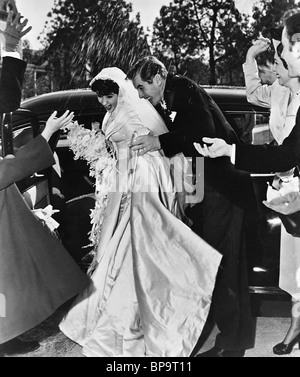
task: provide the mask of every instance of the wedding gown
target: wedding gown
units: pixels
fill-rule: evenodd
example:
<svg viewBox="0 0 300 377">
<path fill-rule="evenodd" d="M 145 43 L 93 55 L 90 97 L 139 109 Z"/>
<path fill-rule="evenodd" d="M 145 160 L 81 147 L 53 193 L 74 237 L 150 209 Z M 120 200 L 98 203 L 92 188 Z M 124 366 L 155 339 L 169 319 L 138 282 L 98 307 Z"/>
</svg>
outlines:
<svg viewBox="0 0 300 377">
<path fill-rule="evenodd" d="M 104 123 L 103 129 L 107 138 L 112 141 L 118 156 L 117 177 L 119 190 L 109 193 L 107 206 L 104 216 L 97 256 L 97 266 L 92 275 L 92 284 L 79 296 L 74 305 L 60 324 L 60 329 L 71 339 L 81 345 L 85 356 L 116 357 L 120 356 L 135 357 L 149 356 L 154 357 L 189 357 L 197 342 L 207 319 L 216 277 L 222 256 L 193 232 L 179 219 L 174 215 L 176 211 L 176 195 L 171 177 L 169 160 L 158 151 L 127 159 L 130 153 L 128 145 L 135 131 L 138 135 L 150 133 L 134 113 L 119 127 L 110 115 Z"/>
</svg>

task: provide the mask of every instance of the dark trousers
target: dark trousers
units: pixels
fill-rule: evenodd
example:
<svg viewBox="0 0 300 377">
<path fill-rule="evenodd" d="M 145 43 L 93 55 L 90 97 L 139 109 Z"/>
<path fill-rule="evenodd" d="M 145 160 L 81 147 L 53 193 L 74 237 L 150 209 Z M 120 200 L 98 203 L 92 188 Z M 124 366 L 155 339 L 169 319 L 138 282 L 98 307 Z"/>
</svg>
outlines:
<svg viewBox="0 0 300 377">
<path fill-rule="evenodd" d="M 254 341 L 255 337 L 251 312 L 248 278 L 245 238 L 245 225 L 244 210 L 213 188 L 209 184 L 205 183 L 205 196 L 203 202 L 197 206 L 197 211 L 193 208 L 193 213 L 197 213 L 197 219 L 193 218 L 195 226 L 193 230 L 197 232 L 203 239 L 216 249 L 224 256 L 218 274 L 212 300 L 212 312 L 216 323 L 220 332 L 216 339 L 215 345 L 223 349 L 230 350 L 236 350 L 249 349 L 254 347 Z"/>
</svg>

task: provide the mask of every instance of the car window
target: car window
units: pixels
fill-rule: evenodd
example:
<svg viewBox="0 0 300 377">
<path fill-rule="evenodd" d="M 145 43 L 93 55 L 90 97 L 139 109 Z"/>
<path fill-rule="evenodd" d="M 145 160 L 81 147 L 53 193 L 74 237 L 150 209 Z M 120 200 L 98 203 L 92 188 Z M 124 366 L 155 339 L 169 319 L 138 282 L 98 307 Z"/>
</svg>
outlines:
<svg viewBox="0 0 300 377">
<path fill-rule="evenodd" d="M 14 149 L 16 150 L 27 144 L 29 141 L 33 139 L 33 134 L 32 127 L 29 125 L 21 129 L 13 131 L 13 133 Z"/>
<path fill-rule="evenodd" d="M 225 114 L 226 118 L 236 132 L 240 140 L 248 144 L 260 145 L 261 144 L 267 144 L 271 143 L 274 139 L 270 130 L 269 123 L 269 113 L 260 113 L 253 111 L 245 112 L 234 112 L 226 111 Z"/>
<path fill-rule="evenodd" d="M 6 145 L 10 142 L 11 134 L 12 136 L 12 145 L 14 153 L 20 148 L 29 142 L 36 134 L 36 124 L 33 125 L 31 112 L 17 111 L 13 113 L 8 115 L 3 119 L 3 126 L 8 128 L 5 131 L 3 128 L 0 137 L 0 152 L 2 156 L 2 145 Z M 1 139 L 4 138 L 4 141 Z"/>
<path fill-rule="evenodd" d="M 252 144 L 256 145 L 263 144 L 268 144 L 274 141 L 274 138 L 271 132 L 269 124 L 269 118 L 270 118 L 269 114 L 261 114 L 257 113 L 256 115 L 255 113 L 255 126 L 252 131 Z"/>
<path fill-rule="evenodd" d="M 2 156 L 2 146 L 5 146 L 6 151 L 11 148 L 12 153 L 16 154 L 17 150 L 21 148 L 34 138 L 39 132 L 39 127 L 36 115 L 27 110 L 18 110 L 7 115 L 3 120 L 4 127 L 1 133 L 0 142 L 0 152 Z M 37 172 L 31 176 L 17 182 L 17 186 L 22 194 L 30 209 L 43 208 L 50 204 L 50 198 L 49 181 L 50 169 L 47 169 L 42 172 Z"/>
<path fill-rule="evenodd" d="M 13 149 L 12 130 L 12 115 L 13 114 L 10 113 L 6 114 L 1 114 L 0 118 L 1 130 L 1 157 L 4 157 L 5 155 L 13 153 Z"/>
</svg>

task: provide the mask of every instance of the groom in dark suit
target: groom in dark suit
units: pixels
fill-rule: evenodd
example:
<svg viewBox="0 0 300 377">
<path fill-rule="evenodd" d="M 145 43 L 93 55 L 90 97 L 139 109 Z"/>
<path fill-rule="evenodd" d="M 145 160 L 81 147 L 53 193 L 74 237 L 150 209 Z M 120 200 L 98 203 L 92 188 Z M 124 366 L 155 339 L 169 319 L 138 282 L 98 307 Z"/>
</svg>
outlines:
<svg viewBox="0 0 300 377">
<path fill-rule="evenodd" d="M 212 300 L 212 307 L 217 325 L 220 331 L 213 348 L 200 356 L 207 357 L 236 357 L 243 356 L 246 349 L 253 348 L 254 344 L 254 335 L 250 305 L 245 244 L 245 212 L 249 217 L 255 216 L 253 210 L 256 206 L 250 174 L 234 171 L 229 158 L 216 160 L 205 161 L 204 189 L 204 200 L 193 208 L 194 221 L 195 225 L 193 229 L 206 241 L 223 255 L 223 259 Z M 169 74 L 163 64 L 156 57 L 150 56 L 141 60 L 132 68 L 128 74 L 139 94 L 140 98 L 148 99 L 165 120 L 170 132 L 157 137 L 149 135 L 140 137 L 130 146 L 140 154 L 162 149 L 168 158 L 181 152 L 187 157 L 199 156 L 192 145 L 195 140 L 201 141 L 204 135 L 221 135 L 224 140 L 238 143 L 237 136 L 214 101 L 203 88 L 187 78 L 182 76 Z M 167 117 L 164 109 L 175 114 L 173 122 Z"/>
</svg>

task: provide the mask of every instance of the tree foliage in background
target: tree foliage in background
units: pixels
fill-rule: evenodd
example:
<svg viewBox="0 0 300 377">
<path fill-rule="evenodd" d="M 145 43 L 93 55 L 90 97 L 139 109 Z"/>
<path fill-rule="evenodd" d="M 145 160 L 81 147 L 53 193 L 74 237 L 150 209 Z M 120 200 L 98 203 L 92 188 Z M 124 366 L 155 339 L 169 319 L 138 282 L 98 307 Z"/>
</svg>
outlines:
<svg viewBox="0 0 300 377">
<path fill-rule="evenodd" d="M 215 57 L 215 61 L 217 72 L 217 78 L 218 84 L 231 85 L 244 85 L 244 76 L 242 68 L 248 49 L 252 43 L 253 37 L 251 30 L 251 26 L 249 22 L 249 17 L 244 15 L 240 14 L 233 4 L 230 13 L 231 13 L 231 17 L 224 17 L 223 21 L 219 26 L 218 50 Z"/>
<path fill-rule="evenodd" d="M 39 61 L 53 69 L 54 90 L 84 87 L 88 85 L 89 80 L 105 67 L 118 66 L 126 72 L 134 62 L 151 51 L 166 64 L 169 71 L 186 75 L 200 84 L 245 85 L 242 67 L 248 49 L 253 41 L 261 34 L 268 37 L 269 28 L 280 25 L 283 14 L 288 10 L 299 6 L 299 0 L 258 0 L 253 9 L 253 18 L 240 13 L 235 7 L 235 0 L 174 0 L 167 6 L 163 6 L 153 25 L 153 35 L 150 47 L 147 41 L 147 35 L 141 25 L 139 14 L 133 19 L 131 0 L 55 0 L 54 6 L 46 24 L 43 42 L 45 49 L 42 57 L 29 51 L 31 61 L 37 65 Z M 39 76 L 39 92 L 49 90 L 49 80 Z M 28 81 L 28 94 L 32 78 L 29 74 Z"/>
<path fill-rule="evenodd" d="M 85 87 L 90 79 L 99 72 L 102 68 L 110 66 L 117 66 L 126 72 L 133 63 L 140 57 L 150 52 L 146 34 L 140 24 L 139 14 L 135 19 L 131 19 L 132 5 L 122 0 L 56 0 L 52 12 L 48 15 L 51 21 L 46 25 L 48 29 L 44 38 L 43 43 L 46 49 L 45 57 L 54 69 L 55 80 L 58 84 L 58 89 L 63 89 L 75 87 Z"/>
<path fill-rule="evenodd" d="M 203 84 L 213 84 L 244 85 L 244 78 L 242 68 L 247 52 L 252 42 L 261 34 L 269 36 L 268 30 L 272 27 L 278 27 L 283 15 L 287 10 L 295 8 L 297 0 L 289 0 L 258 1 L 253 9 L 253 20 L 248 16 L 242 14 L 236 9 L 234 0 L 175 0 L 167 6 L 161 7 L 160 17 L 156 18 L 154 25 L 154 30 L 152 43 L 155 54 L 164 60 L 176 72 L 189 75 L 189 77 Z M 209 70 L 209 75 L 207 75 L 207 66 Z"/>
<path fill-rule="evenodd" d="M 22 58 L 27 62 L 27 66 L 22 87 L 22 94 L 23 98 L 28 98 L 37 95 L 47 93 L 52 91 L 52 70 L 47 69 L 46 65 L 44 61 L 44 50 L 33 50 L 30 48 L 30 44 L 28 40 L 24 38 L 22 50 L 23 56 Z"/>
<path fill-rule="evenodd" d="M 247 44 L 248 36 L 246 32 L 249 23 L 247 17 L 240 14 L 235 7 L 234 0 L 175 0 L 168 6 L 162 7 L 159 18 L 157 18 L 154 24 L 153 38 L 152 42 L 154 51 L 160 55 L 164 55 L 168 58 L 172 57 L 176 71 L 182 73 L 186 60 L 208 62 L 209 70 L 209 84 L 215 84 L 221 80 L 218 77 L 218 70 L 222 70 L 226 72 L 230 71 L 228 79 L 233 85 L 235 82 L 233 73 L 240 63 L 240 49 Z"/>
<path fill-rule="evenodd" d="M 272 0 L 270 1 L 260 1 L 256 3 L 253 9 L 253 16 L 254 22 L 252 23 L 253 33 L 253 37 L 256 38 L 261 34 L 269 38 L 269 30 L 272 28 L 282 26 L 282 18 L 284 14 L 288 11 L 292 9 L 300 9 L 299 1 L 293 0 Z"/>
</svg>

